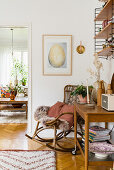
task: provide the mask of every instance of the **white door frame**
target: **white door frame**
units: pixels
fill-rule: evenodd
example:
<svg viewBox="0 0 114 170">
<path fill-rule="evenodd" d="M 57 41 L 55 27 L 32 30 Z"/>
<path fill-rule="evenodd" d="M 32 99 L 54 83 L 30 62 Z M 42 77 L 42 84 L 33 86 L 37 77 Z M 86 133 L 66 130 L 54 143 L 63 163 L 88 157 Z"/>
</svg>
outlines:
<svg viewBox="0 0 114 170">
<path fill-rule="evenodd" d="M 27 133 L 32 133 L 32 25 L 31 23 L 27 24 L 22 24 L 14 23 L 16 24 L 11 25 L 13 24 L 6 24 L 0 25 L 0 28 L 28 28 L 28 120 L 27 129 Z"/>
</svg>

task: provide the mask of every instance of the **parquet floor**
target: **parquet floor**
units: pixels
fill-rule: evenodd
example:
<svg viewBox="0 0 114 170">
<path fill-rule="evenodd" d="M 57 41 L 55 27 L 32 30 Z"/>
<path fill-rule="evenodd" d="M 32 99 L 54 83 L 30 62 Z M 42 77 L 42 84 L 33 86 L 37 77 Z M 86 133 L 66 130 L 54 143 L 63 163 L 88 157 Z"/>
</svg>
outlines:
<svg viewBox="0 0 114 170">
<path fill-rule="evenodd" d="M 49 150 L 49 148 L 31 140 L 25 137 L 26 130 L 27 126 L 26 124 L 1 124 L 0 127 L 0 150 L 4 150 L 6 149 L 10 150 L 12 149 L 17 150 L 15 149 L 28 150 Z M 68 153 L 56 152 L 57 170 L 84 170 L 84 162 L 81 155 L 74 156 L 70 153 Z M 110 170 L 110 168 L 106 168 L 106 167 L 101 166 L 99 167 L 89 167 L 89 170 Z"/>
</svg>

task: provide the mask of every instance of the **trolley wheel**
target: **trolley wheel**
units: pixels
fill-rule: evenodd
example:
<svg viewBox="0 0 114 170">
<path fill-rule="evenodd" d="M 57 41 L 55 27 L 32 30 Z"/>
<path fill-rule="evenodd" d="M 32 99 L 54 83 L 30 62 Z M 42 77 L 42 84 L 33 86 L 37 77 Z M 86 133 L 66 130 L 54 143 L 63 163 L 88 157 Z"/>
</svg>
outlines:
<svg viewBox="0 0 114 170">
<path fill-rule="evenodd" d="M 76 155 L 77 153 L 76 149 L 73 149 L 72 151 L 72 155 Z"/>
</svg>

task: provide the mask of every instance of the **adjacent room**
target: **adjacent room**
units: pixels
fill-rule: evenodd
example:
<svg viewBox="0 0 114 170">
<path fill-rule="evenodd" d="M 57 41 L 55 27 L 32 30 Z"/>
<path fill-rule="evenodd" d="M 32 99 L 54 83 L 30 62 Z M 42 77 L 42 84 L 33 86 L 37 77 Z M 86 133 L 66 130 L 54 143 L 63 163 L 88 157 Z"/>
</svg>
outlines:
<svg viewBox="0 0 114 170">
<path fill-rule="evenodd" d="M 24 27 L 10 27 L 6 26 L 8 27 L 1 27 L 0 30 L 0 112 L 0 123 L 4 124 L 11 123 L 27 123 L 28 100 L 28 28 Z"/>
<path fill-rule="evenodd" d="M 17 0 L 13 1 L 5 0 L 1 1 L 0 10 L 0 102 L 0 169 L 6 169 L 15 170 L 20 169 L 41 170 L 45 169 L 52 170 L 114 170 L 114 0 L 36 0 Z"/>
</svg>

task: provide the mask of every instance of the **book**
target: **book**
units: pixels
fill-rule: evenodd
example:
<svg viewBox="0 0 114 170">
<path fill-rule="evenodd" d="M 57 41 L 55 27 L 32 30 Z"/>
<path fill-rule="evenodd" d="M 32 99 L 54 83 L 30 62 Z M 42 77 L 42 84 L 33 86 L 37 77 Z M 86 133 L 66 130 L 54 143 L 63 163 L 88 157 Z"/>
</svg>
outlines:
<svg viewBox="0 0 114 170">
<path fill-rule="evenodd" d="M 109 129 L 106 129 L 102 127 L 98 126 L 91 126 L 89 129 L 90 134 L 91 133 L 99 136 L 100 135 L 108 135 L 110 131 Z M 85 132 L 85 127 L 83 125 L 83 129 Z"/>
<path fill-rule="evenodd" d="M 97 126 L 93 126 L 89 128 L 89 141 L 92 142 L 96 142 L 101 141 L 110 140 L 110 135 L 109 134 L 110 130 L 108 129 L 102 128 L 104 127 Z M 85 127 L 83 127 L 82 131 L 83 139 L 85 139 Z"/>
</svg>

